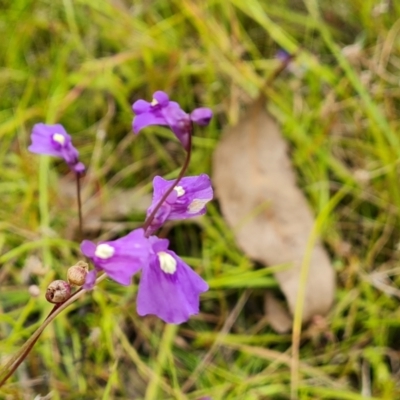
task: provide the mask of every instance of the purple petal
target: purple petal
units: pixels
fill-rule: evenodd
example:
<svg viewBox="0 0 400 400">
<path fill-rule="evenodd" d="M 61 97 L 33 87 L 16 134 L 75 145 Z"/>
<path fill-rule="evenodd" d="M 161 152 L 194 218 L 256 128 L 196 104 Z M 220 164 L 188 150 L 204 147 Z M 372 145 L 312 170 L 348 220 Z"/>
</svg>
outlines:
<svg viewBox="0 0 400 400">
<path fill-rule="evenodd" d="M 212 199 L 212 193 L 211 180 L 207 174 L 203 174 L 196 176 L 189 176 L 182 178 L 178 185 L 183 187 L 186 193 L 192 194 L 196 195 L 198 192 L 202 192 L 206 191 L 207 195 L 206 194 L 207 198 Z"/>
<path fill-rule="evenodd" d="M 78 152 L 72 145 L 67 146 L 69 147 L 65 147 L 61 148 L 61 154 L 64 159 L 69 166 L 73 169 L 73 168 L 78 162 L 79 153 Z"/>
<path fill-rule="evenodd" d="M 161 225 L 167 220 L 177 220 L 191 218 L 196 216 L 203 215 L 206 211 L 206 205 L 213 197 L 213 191 L 210 178 L 205 173 L 198 176 L 184 177 L 180 181 L 173 192 L 174 196 L 168 196 L 164 204 L 170 205 L 168 216 L 164 213 L 160 219 Z M 151 206 L 149 210 L 154 209 L 166 191 L 174 183 L 174 179 L 169 181 L 157 176 L 153 180 L 154 193 Z M 151 213 L 148 211 L 147 216 Z M 160 224 L 157 229 L 161 226 Z"/>
<path fill-rule="evenodd" d="M 82 252 L 86 257 L 90 258 L 94 257 L 94 254 L 96 249 L 96 245 L 92 242 L 88 240 L 84 240 L 81 244 L 80 247 Z"/>
<path fill-rule="evenodd" d="M 70 135 L 65 130 L 61 124 L 48 125 L 40 123 L 35 125 L 34 125 L 31 136 L 32 143 L 28 148 L 28 150 L 34 153 L 44 154 L 63 158 L 72 170 L 80 173 L 86 169 L 83 164 L 78 162 L 79 154 L 75 147 L 72 144 Z"/>
<path fill-rule="evenodd" d="M 58 157 L 62 157 L 60 145 L 55 146 L 55 142 L 52 140 L 52 136 L 57 133 L 63 136 L 67 142 L 70 142 L 70 136 L 66 132 L 63 126 L 59 124 L 52 125 L 48 125 L 41 123 L 39 123 L 34 125 L 31 136 L 32 144 L 28 148 L 28 150 L 34 153 L 49 155 Z"/>
<path fill-rule="evenodd" d="M 170 102 L 168 106 L 161 111 L 171 129 L 175 134 L 178 139 L 182 144 L 185 149 L 188 150 L 189 140 L 190 135 L 192 130 L 192 127 L 189 115 L 182 110 L 177 103 Z"/>
<path fill-rule="evenodd" d="M 190 316 L 199 312 L 199 294 L 209 289 L 207 283 L 199 276 L 172 251 L 166 251 L 167 254 L 175 259 L 176 263 L 176 270 L 173 274 L 164 272 L 161 268 L 159 256 L 155 255 L 151 258 L 150 264 L 143 269 L 137 299 L 137 310 L 139 315 L 143 316 L 148 314 L 152 314 L 156 315 L 167 323 L 179 324 L 188 320 Z"/>
<path fill-rule="evenodd" d="M 92 260 L 97 270 L 102 270 L 113 280 L 123 285 L 130 285 L 132 276 L 141 269 L 144 264 L 148 263 L 151 248 L 149 240 L 145 237 L 143 229 L 136 229 L 127 235 L 116 240 L 99 243 L 96 247 L 93 242 L 83 241 L 81 247 L 83 253 Z"/>
<path fill-rule="evenodd" d="M 138 115 L 144 113 L 150 112 L 151 108 L 151 103 L 148 102 L 144 100 L 140 99 L 133 103 L 132 108 L 135 114 Z"/>
<path fill-rule="evenodd" d="M 172 181 L 165 180 L 165 179 L 159 176 L 155 176 L 153 179 L 153 187 L 154 193 L 153 191 L 153 196 L 158 198 L 159 197 L 161 198 L 162 196 L 168 188 L 172 183 Z"/>
<path fill-rule="evenodd" d="M 126 256 L 122 255 L 120 256 L 115 256 L 113 259 L 111 264 L 107 264 L 103 265 L 102 270 L 107 273 L 108 276 L 116 282 L 120 284 L 128 287 L 131 283 L 132 276 L 140 270 L 142 266 L 141 262 L 138 260 L 133 261 L 129 261 Z"/>
<path fill-rule="evenodd" d="M 190 137 L 191 133 L 191 128 L 188 130 L 184 129 L 180 129 L 182 128 L 178 126 L 172 126 L 171 129 L 175 135 L 181 143 L 184 149 L 187 151 L 189 150 Z"/>
<path fill-rule="evenodd" d="M 276 52 L 275 57 L 281 61 L 285 62 L 291 58 L 291 56 L 288 52 L 283 49 L 280 49 Z"/>
<path fill-rule="evenodd" d="M 81 162 L 76 163 L 73 167 L 72 167 L 74 171 L 80 174 L 84 173 L 86 169 L 85 165 Z"/>
<path fill-rule="evenodd" d="M 155 253 L 168 250 L 169 244 L 169 240 L 167 239 L 161 239 L 156 236 L 152 236 L 148 238 L 151 245 L 153 253 L 154 252 Z"/>
<path fill-rule="evenodd" d="M 165 92 L 161 91 L 156 91 L 153 95 L 153 99 L 155 99 L 160 106 L 163 107 L 167 106 L 169 103 L 169 97 Z"/>
<path fill-rule="evenodd" d="M 210 178 L 205 174 L 195 177 L 187 177 L 182 179 L 181 185 L 185 193 L 182 197 L 178 198 L 172 207 L 171 212 L 168 218 L 171 220 L 192 218 L 193 217 L 205 214 L 206 210 L 206 204 L 213 199 L 213 192 Z"/>
<path fill-rule="evenodd" d="M 191 114 L 190 115 L 190 119 L 195 123 L 198 125 L 203 126 L 207 126 L 209 123 L 213 115 L 213 112 L 208 108 L 196 108 L 198 109 L 193 110 Z"/>
<path fill-rule="evenodd" d="M 86 276 L 84 286 L 83 284 L 83 289 L 88 290 L 92 290 L 95 285 L 97 273 L 96 270 L 90 270 Z"/>
<path fill-rule="evenodd" d="M 145 113 L 138 115 L 135 116 L 133 122 L 133 130 L 135 134 L 139 133 L 140 130 L 148 126 L 153 125 L 168 125 L 164 117 L 160 116 L 154 114 L 149 112 L 150 113 Z"/>
<path fill-rule="evenodd" d="M 133 129 L 134 133 L 138 133 L 143 128 L 150 125 L 168 125 L 186 150 L 189 150 L 190 136 L 192 133 L 192 122 L 203 126 L 208 125 L 212 116 L 212 111 L 207 108 L 198 108 L 193 111 L 190 116 L 181 109 L 180 105 L 176 102 L 170 101 L 168 95 L 162 91 L 158 91 L 153 94 L 153 101 L 150 103 L 143 100 L 136 101 L 133 105 L 133 109 L 136 114 L 133 124 Z"/>
</svg>

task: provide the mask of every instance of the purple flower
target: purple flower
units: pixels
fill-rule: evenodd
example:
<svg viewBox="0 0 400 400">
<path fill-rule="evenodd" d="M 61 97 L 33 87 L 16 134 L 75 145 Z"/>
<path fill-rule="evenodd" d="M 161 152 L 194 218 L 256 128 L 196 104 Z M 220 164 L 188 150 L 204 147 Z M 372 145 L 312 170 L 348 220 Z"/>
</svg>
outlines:
<svg viewBox="0 0 400 400">
<path fill-rule="evenodd" d="M 153 235 L 149 238 L 152 248 L 148 264 L 143 267 L 141 279 L 139 286 L 137 300 L 137 311 L 140 316 L 154 314 L 163 320 L 168 323 L 179 324 L 188 320 L 190 316 L 199 312 L 199 301 L 200 293 L 207 291 L 208 287 L 207 283 L 198 275 L 182 260 L 172 251 L 167 249 L 169 244 L 168 239 L 160 239 Z"/>
<path fill-rule="evenodd" d="M 199 312 L 199 295 L 209 289 L 207 283 L 198 275 L 172 251 L 168 249 L 169 242 L 165 239 L 160 239 L 155 236 L 145 238 L 143 229 L 136 229 L 124 237 L 113 241 L 102 242 L 97 245 L 90 241 L 86 240 L 81 243 L 81 249 L 84 255 L 91 259 L 96 269 L 89 272 L 83 289 L 92 289 L 95 283 L 97 271 L 103 271 L 115 281 L 123 285 L 129 285 L 134 274 L 142 268 L 142 274 L 138 290 L 137 305 L 138 314 L 142 316 L 149 314 L 154 314 L 168 323 L 178 324 L 187 321 L 190 316 Z"/>
<path fill-rule="evenodd" d="M 60 124 L 50 125 L 40 123 L 34 125 L 31 137 L 32 143 L 28 148 L 28 150 L 34 153 L 50 155 L 63 158 L 72 170 L 78 173 L 83 173 L 85 170 L 85 166 L 78 160 L 79 154 L 75 147 L 72 144 L 71 137 Z"/>
<path fill-rule="evenodd" d="M 151 125 L 162 125 L 169 126 L 180 141 L 186 150 L 188 150 L 190 136 L 192 132 L 192 123 L 202 126 L 208 125 L 212 117 L 212 111 L 207 108 L 198 108 L 194 110 L 189 115 L 181 109 L 178 103 L 170 101 L 166 92 L 158 91 L 153 94 L 153 99 L 151 103 L 144 100 L 139 100 L 134 103 L 132 107 L 136 115 L 133 121 L 133 130 L 136 135 L 140 130 Z"/>
<path fill-rule="evenodd" d="M 145 238 L 143 229 L 136 229 L 127 235 L 114 241 L 110 241 L 102 242 L 97 245 L 90 241 L 84 240 L 81 244 L 81 250 L 85 256 L 91 259 L 97 271 L 102 270 L 112 279 L 122 285 L 129 285 L 134 274 L 140 270 L 142 266 L 148 263 L 149 255 L 151 250 L 151 246 L 149 240 Z M 87 276 L 84 288 L 89 289 L 93 287 L 95 279 L 95 271 Z"/>
<path fill-rule="evenodd" d="M 86 276 L 84 286 L 83 284 L 83 289 L 87 290 L 91 290 L 94 286 L 96 282 L 97 271 L 95 270 L 90 270 Z"/>
<path fill-rule="evenodd" d="M 182 178 L 178 184 L 164 202 L 158 211 L 145 234 L 151 234 L 162 226 L 166 220 L 177 220 L 186 219 L 205 214 L 206 210 L 206 205 L 213 197 L 213 192 L 210 179 L 205 173 L 198 176 L 186 177 Z M 165 193 L 171 186 L 175 180 L 168 181 L 156 175 L 153 181 L 153 185 L 154 189 L 152 203 L 147 212 L 148 217 L 161 199 Z"/>
<path fill-rule="evenodd" d="M 275 56 L 277 59 L 283 62 L 287 62 L 288 61 L 292 58 L 291 54 L 287 52 L 287 51 L 283 49 L 279 49 L 276 53 Z"/>
</svg>

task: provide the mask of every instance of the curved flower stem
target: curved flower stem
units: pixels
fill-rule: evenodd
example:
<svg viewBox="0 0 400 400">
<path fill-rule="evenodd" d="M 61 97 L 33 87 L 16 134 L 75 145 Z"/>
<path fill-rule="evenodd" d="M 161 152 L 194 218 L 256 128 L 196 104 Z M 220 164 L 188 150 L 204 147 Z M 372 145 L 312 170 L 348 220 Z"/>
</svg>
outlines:
<svg viewBox="0 0 400 400">
<path fill-rule="evenodd" d="M 15 371 L 22 362 L 27 356 L 39 338 L 41 334 L 48 325 L 65 309 L 74 302 L 85 294 L 87 290 L 81 288 L 76 291 L 70 298 L 63 303 L 55 306 L 40 326 L 25 343 L 21 348 L 18 353 L 14 356 L 4 365 L 0 371 L 0 388 L 7 380 Z M 108 276 L 105 274 L 103 274 L 96 279 L 96 284 L 100 283 L 103 280 Z"/>
<path fill-rule="evenodd" d="M 185 161 L 179 174 L 177 178 L 168 190 L 164 194 L 149 216 L 146 219 L 142 227 L 146 233 L 146 231 L 148 228 L 156 215 L 156 214 L 164 202 L 173 190 L 183 177 L 189 165 L 191 156 L 192 148 L 192 135 L 190 132 L 188 144 L 188 148 Z M 193 123 L 191 127 L 191 133 L 193 130 Z M 148 235 L 145 233 L 146 237 Z"/>
<path fill-rule="evenodd" d="M 76 172 L 76 179 L 77 199 L 78 206 L 79 226 L 79 240 L 82 240 L 83 236 L 83 223 L 82 210 L 81 191 L 81 182 L 80 184 L 81 174 L 78 172 Z"/>
</svg>

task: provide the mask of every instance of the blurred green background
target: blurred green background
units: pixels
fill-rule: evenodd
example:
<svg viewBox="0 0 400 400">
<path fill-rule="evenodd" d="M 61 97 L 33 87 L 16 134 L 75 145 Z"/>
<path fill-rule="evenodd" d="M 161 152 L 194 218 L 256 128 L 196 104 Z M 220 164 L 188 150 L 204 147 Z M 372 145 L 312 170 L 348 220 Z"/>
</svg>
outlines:
<svg viewBox="0 0 400 400">
<path fill-rule="evenodd" d="M 116 191 L 136 190 L 137 200 L 150 194 L 153 175 L 176 176 L 184 156 L 172 134 L 159 126 L 135 136 L 131 133 L 132 102 L 140 98 L 150 99 L 154 90 L 164 90 L 186 110 L 207 105 L 216 114 L 209 128 L 196 131 L 190 175 L 211 171 L 211 156 L 224 127 L 237 123 L 244 107 L 264 89 L 269 99 L 269 109 L 281 125 L 301 186 L 317 217 L 340 189 L 348 192 L 327 219 L 321 233 L 338 275 L 338 290 L 334 307 L 322 323 L 308 325 L 302 332 L 297 386 L 291 381 L 292 337 L 275 333 L 262 313 L 265 288 L 278 288 L 270 269 L 260 269 L 238 249 L 215 202 L 201 222 L 174 226 L 167 232 L 177 252 L 210 283 L 211 290 L 202 296 L 201 313 L 182 326 L 168 326 L 155 318 L 138 318 L 135 306 L 136 285 L 126 288 L 107 281 L 58 317 L 42 336 L 29 357 L 0 391 L 0 399 L 82 399 L 198 399 L 205 395 L 215 399 L 290 399 L 336 399 L 400 399 L 399 220 L 400 192 L 399 177 L 400 145 L 399 131 L 400 3 L 396 1 L 239 0 L 113 1 L 78 0 L 48 1 L 0 1 L 0 280 L 0 365 L 21 346 L 52 308 L 42 296 L 49 282 L 62 277 L 81 255 L 75 233 L 77 216 L 71 176 L 61 161 L 32 155 L 27 150 L 31 128 L 35 122 L 63 123 L 90 169 L 85 181 L 85 201 L 97 204 L 90 216 L 100 215 Z M 123 234 L 142 223 L 144 210 L 135 204 L 124 218 L 112 216 L 92 229 L 88 236 L 108 238 Z M 263 85 L 280 63 L 275 56 L 278 49 L 300 53 L 290 67 L 266 90 Z M 35 298 L 31 285 L 38 285 L 42 294 Z"/>
</svg>

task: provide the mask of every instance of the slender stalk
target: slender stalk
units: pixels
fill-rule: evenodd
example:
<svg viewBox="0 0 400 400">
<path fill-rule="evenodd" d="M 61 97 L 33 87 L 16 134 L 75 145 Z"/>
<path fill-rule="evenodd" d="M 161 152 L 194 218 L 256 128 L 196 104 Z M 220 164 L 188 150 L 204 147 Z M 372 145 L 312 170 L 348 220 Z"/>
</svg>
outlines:
<svg viewBox="0 0 400 400">
<path fill-rule="evenodd" d="M 280 64 L 265 81 L 261 89 L 258 101 L 261 101 L 263 104 L 267 99 L 270 88 L 274 82 L 289 65 L 291 63 L 297 58 L 301 51 L 300 47 L 296 52 L 288 56 L 286 59 L 282 60 Z"/>
<path fill-rule="evenodd" d="M 185 161 L 179 174 L 177 178 L 168 190 L 164 194 L 149 216 L 146 219 L 142 227 L 146 233 L 146 231 L 154 219 L 158 211 L 164 202 L 173 190 L 183 177 L 189 165 L 191 156 L 192 148 L 192 136 L 190 133 L 189 138 L 188 148 Z M 190 130 L 193 131 L 193 125 Z M 146 237 L 148 235 L 145 233 Z"/>
<path fill-rule="evenodd" d="M 41 232 L 43 237 L 47 237 L 50 224 L 49 201 L 49 170 L 50 160 L 48 156 L 41 156 L 39 163 L 39 202 L 40 224 Z M 44 264 L 48 266 L 52 264 L 52 257 L 50 249 L 48 244 L 43 244 L 43 256 Z"/>
<path fill-rule="evenodd" d="M 76 172 L 76 179 L 77 199 L 78 208 L 79 224 L 79 239 L 80 241 L 83 237 L 83 222 L 82 211 L 81 192 L 81 182 L 80 184 L 81 174 L 78 172 Z"/>
</svg>

